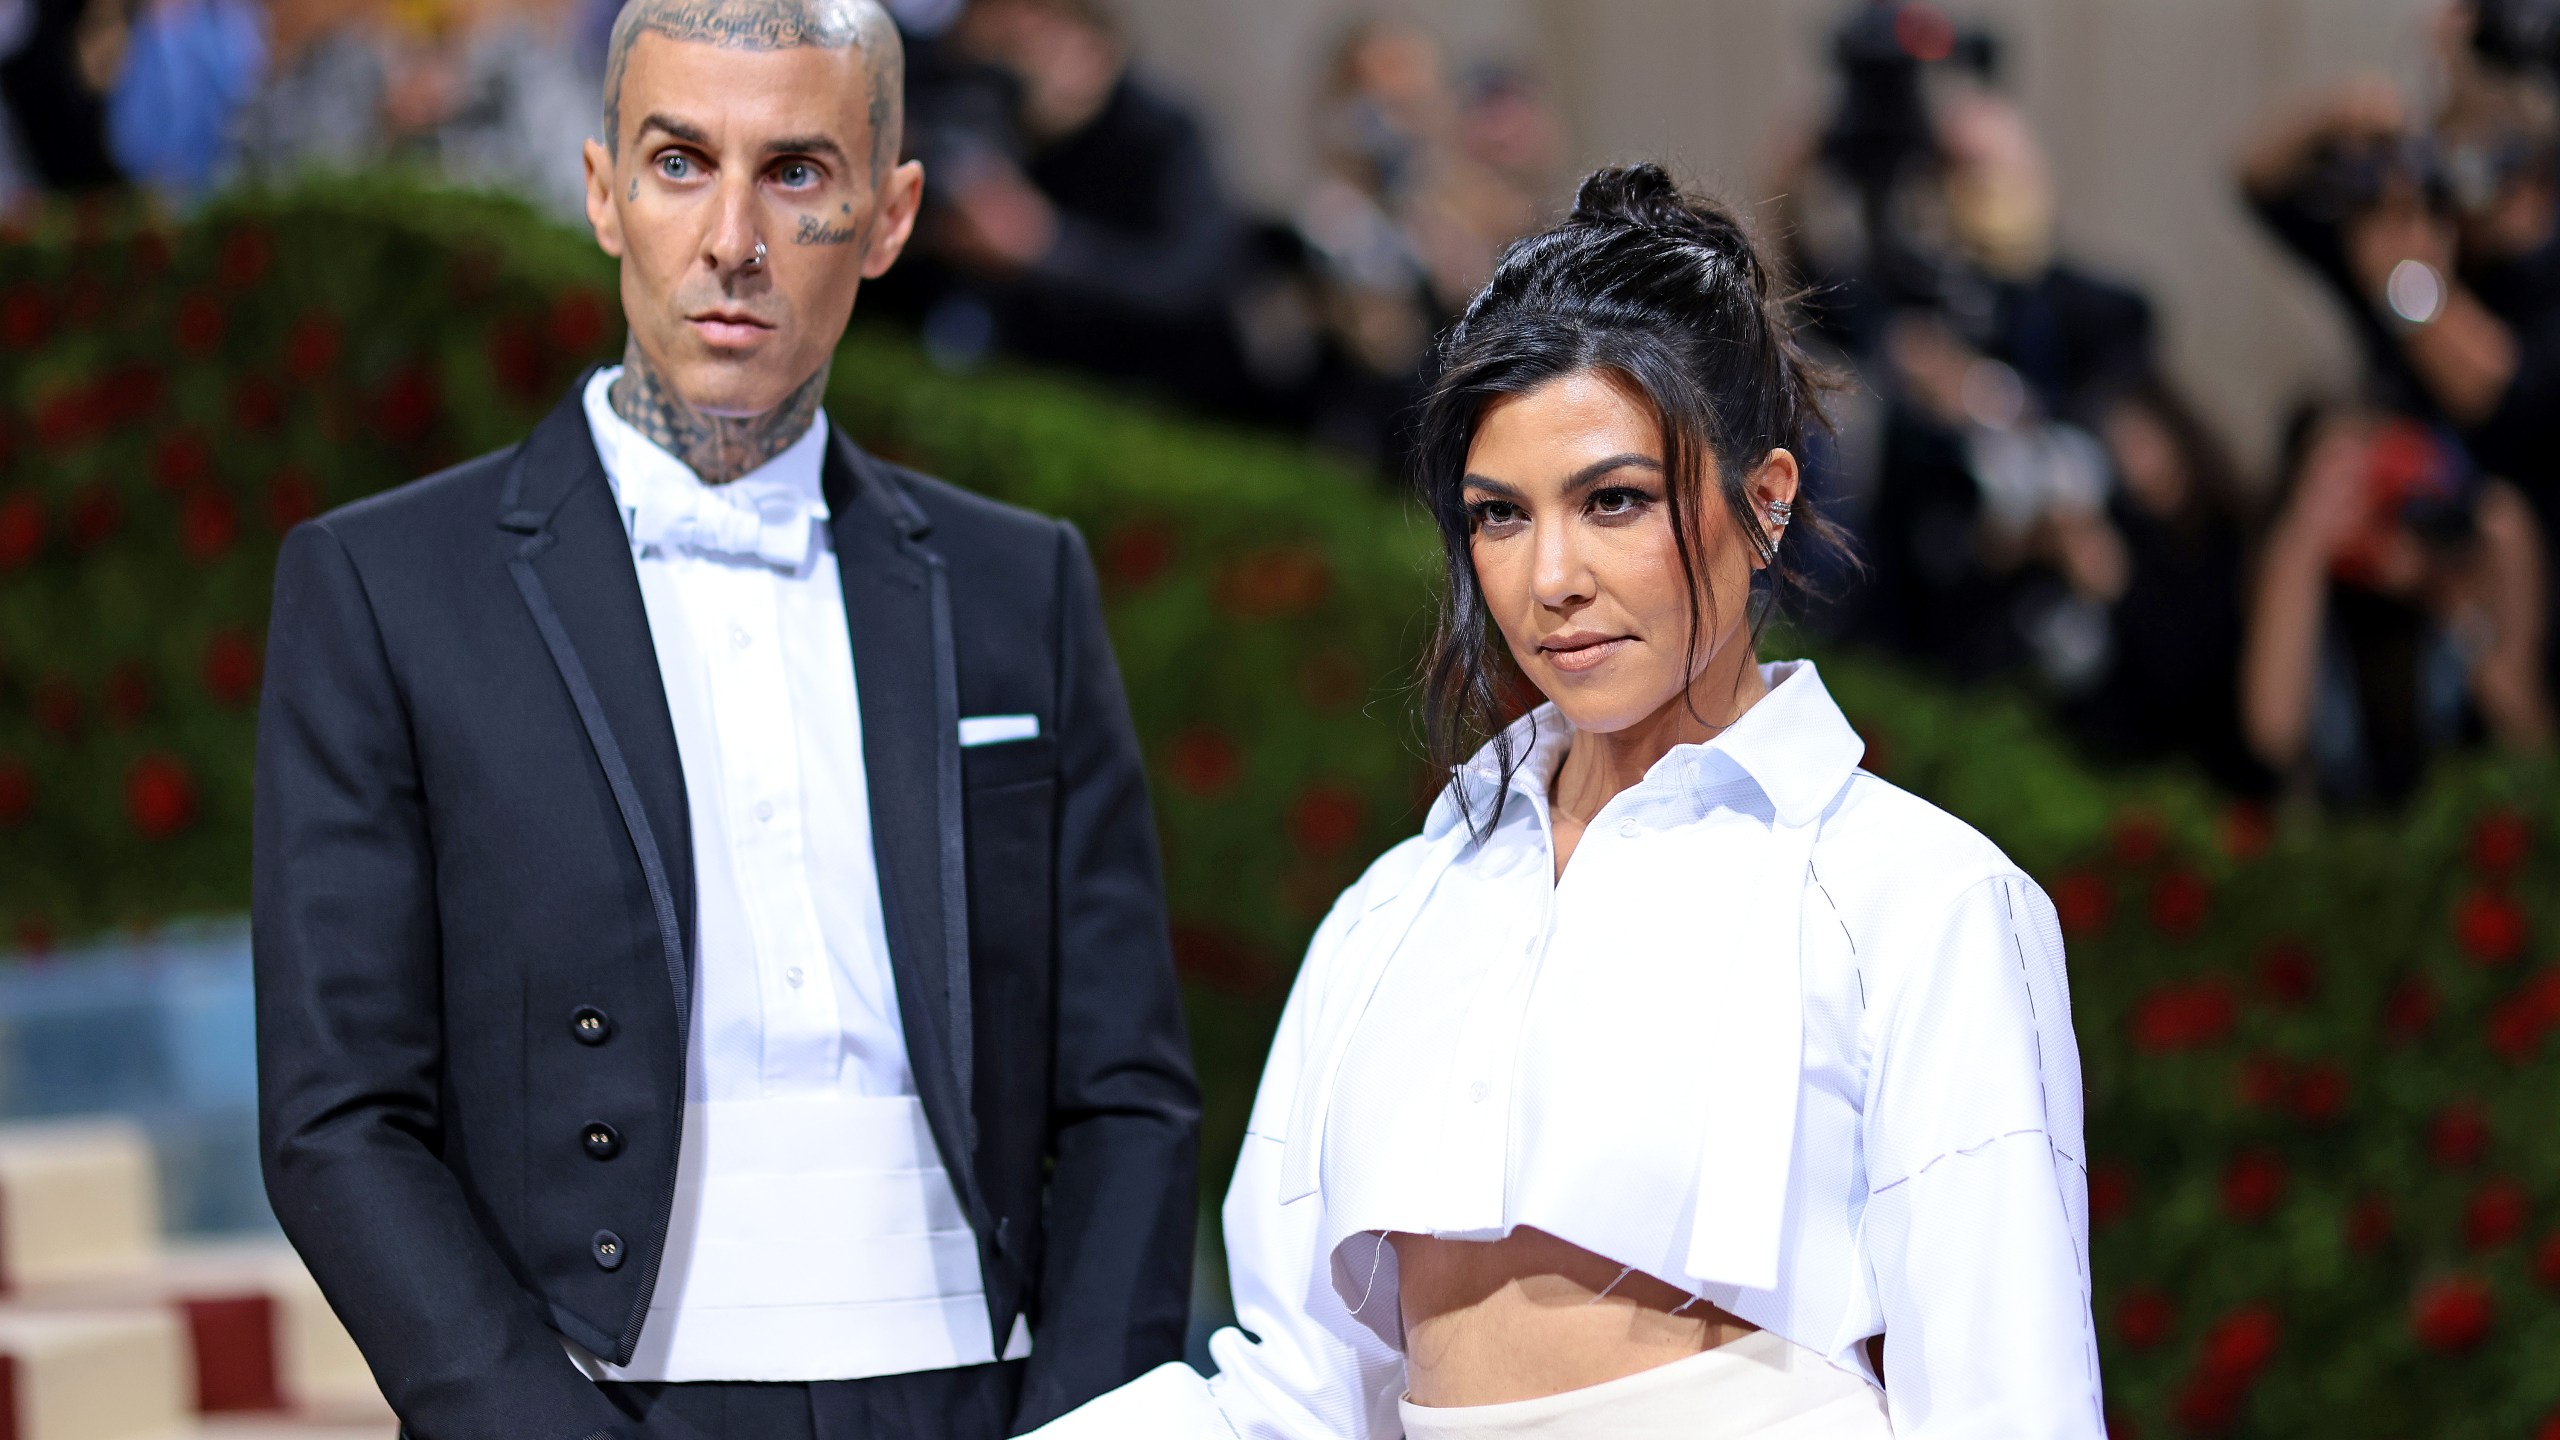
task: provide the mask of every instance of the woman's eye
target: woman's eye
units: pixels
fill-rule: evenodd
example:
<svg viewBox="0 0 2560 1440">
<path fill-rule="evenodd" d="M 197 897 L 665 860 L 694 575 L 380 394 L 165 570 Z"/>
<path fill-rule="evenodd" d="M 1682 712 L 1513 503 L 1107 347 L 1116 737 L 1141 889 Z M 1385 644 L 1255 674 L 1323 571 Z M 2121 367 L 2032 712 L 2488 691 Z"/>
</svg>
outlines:
<svg viewBox="0 0 2560 1440">
<path fill-rule="evenodd" d="M 1637 513 L 1649 503 L 1651 498 L 1642 492 L 1626 488 L 1607 488 L 1594 493 L 1588 502 L 1591 513 L 1604 517 L 1620 517 Z"/>
<path fill-rule="evenodd" d="M 1505 528 L 1525 517 L 1517 506 L 1505 501 L 1487 500 L 1473 503 L 1468 507 L 1474 528 Z"/>
</svg>

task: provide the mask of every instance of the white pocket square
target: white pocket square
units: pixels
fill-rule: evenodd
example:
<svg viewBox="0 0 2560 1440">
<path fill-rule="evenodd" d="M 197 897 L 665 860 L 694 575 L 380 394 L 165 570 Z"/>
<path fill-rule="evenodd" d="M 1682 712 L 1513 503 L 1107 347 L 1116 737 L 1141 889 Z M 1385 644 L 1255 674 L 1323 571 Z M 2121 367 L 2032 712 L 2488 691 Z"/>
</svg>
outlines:
<svg viewBox="0 0 2560 1440">
<path fill-rule="evenodd" d="M 958 723 L 958 744 L 964 748 L 1036 738 L 1040 734 L 1038 716 L 1030 714 L 1013 714 L 964 717 Z"/>
</svg>

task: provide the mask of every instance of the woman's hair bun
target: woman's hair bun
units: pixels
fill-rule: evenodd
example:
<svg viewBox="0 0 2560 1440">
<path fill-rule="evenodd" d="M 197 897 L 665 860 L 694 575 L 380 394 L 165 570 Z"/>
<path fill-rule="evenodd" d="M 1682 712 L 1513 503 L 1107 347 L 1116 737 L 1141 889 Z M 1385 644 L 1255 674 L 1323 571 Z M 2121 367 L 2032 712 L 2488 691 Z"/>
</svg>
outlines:
<svg viewBox="0 0 2560 1440">
<path fill-rule="evenodd" d="M 1688 238 L 1704 240 L 1718 238 L 1704 206 L 1684 193 L 1667 171 L 1653 162 L 1596 169 L 1581 182 L 1570 219 L 1574 222 L 1672 231 Z"/>
</svg>

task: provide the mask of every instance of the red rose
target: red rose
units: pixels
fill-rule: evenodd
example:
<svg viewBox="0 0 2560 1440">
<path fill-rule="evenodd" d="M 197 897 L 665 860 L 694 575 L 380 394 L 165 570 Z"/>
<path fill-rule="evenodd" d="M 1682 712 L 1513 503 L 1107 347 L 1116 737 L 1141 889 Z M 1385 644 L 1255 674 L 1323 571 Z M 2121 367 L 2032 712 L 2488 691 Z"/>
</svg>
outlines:
<svg viewBox="0 0 2560 1440">
<path fill-rule="evenodd" d="M 553 348 L 565 358 L 586 359 L 605 337 L 607 310 L 605 298 L 592 288 L 578 287 L 563 292 L 554 301 L 547 320 L 548 337 Z"/>
<path fill-rule="evenodd" d="M 2286 1008 L 2298 1008 L 2316 998 L 2320 988 L 2317 964 L 2308 948 L 2298 941 L 2282 940 L 2270 944 L 2260 956 L 2260 980 L 2269 997 Z"/>
<path fill-rule="evenodd" d="M 32 811 L 35 795 L 33 774 L 27 765 L 14 757 L 0 757 L 0 828 L 11 827 L 23 822 Z"/>
<path fill-rule="evenodd" d="M 166 404 L 167 376 L 161 366 L 148 362 L 136 362 L 119 367 L 101 379 L 96 387 L 92 403 L 97 409 L 102 425 L 143 421 L 158 416 Z"/>
<path fill-rule="evenodd" d="M 2091 1169 L 2088 1178 L 2088 1206 L 2092 1228 L 2104 1229 L 2122 1218 L 2130 1209 L 2133 1197 L 2134 1181 L 2131 1171 L 2121 1164 L 2103 1162 Z"/>
<path fill-rule="evenodd" d="M 253 374 L 241 377 L 234 386 L 232 401 L 233 418 L 241 429 L 258 434 L 270 433 L 279 425 L 283 417 L 284 399 L 281 387 L 265 376 Z"/>
<path fill-rule="evenodd" d="M 208 487 L 195 490 L 186 499 L 181 510 L 180 527 L 182 545 L 190 556 L 200 563 L 210 563 L 222 557 L 231 547 L 237 537 L 237 515 L 229 496 Z"/>
<path fill-rule="evenodd" d="M 2494 1299 L 2485 1284 L 2473 1277 L 2456 1275 L 2431 1282 L 2419 1289 L 2412 1308 L 2412 1327 L 2418 1341 L 2428 1349 L 2455 1354 L 2474 1349 L 2487 1338 L 2495 1319 Z"/>
<path fill-rule="evenodd" d="M 2292 1072 L 2281 1057 L 2261 1052 L 2242 1061 L 2237 1077 L 2237 1092 L 2240 1102 L 2248 1108 L 2264 1110 L 2274 1107 L 2292 1091 Z"/>
<path fill-rule="evenodd" d="M 2357 1254 L 2369 1254 L 2381 1248 L 2390 1238 L 2393 1225 L 2393 1215 L 2387 1201 L 2378 1196 L 2368 1195 L 2358 1199 L 2350 1209 L 2346 1220 L 2345 1237 L 2348 1248 Z"/>
<path fill-rule="evenodd" d="M 1175 536 L 1171 527 L 1160 522 L 1142 521 L 1116 527 L 1103 545 L 1102 574 L 1115 586 L 1128 591 L 1142 588 L 1159 578 L 1171 566 L 1175 552 Z"/>
<path fill-rule="evenodd" d="M 2280 1160 L 2266 1151 L 2249 1151 L 2234 1159 L 2226 1169 L 2220 1186 L 2223 1209 L 2236 1220 L 2251 1224 L 2264 1219 L 2281 1203 L 2286 1186 L 2286 1175 Z"/>
<path fill-rule="evenodd" d="M 2163 874 L 2154 884 L 2150 898 L 2150 912 L 2153 923 L 2163 934 L 2175 939 L 2189 938 L 2202 926 L 2207 914 L 2210 892 L 2204 879 L 2192 871 L 2180 869 Z"/>
<path fill-rule="evenodd" d="M 127 662 L 117 665 L 106 679 L 103 688 L 103 709 L 110 724 L 117 728 L 128 728 L 143 719 L 151 709 L 154 689 L 148 672 L 136 662 Z"/>
<path fill-rule="evenodd" d="M 224 286 L 237 289 L 252 285 L 263 276 L 272 257 L 272 242 L 266 231 L 245 225 L 224 236 L 217 263 L 218 278 Z"/>
<path fill-rule="evenodd" d="M 132 241 L 131 260 L 136 272 L 146 277 L 155 276 L 166 267 L 170 259 L 171 245 L 167 233 L 155 226 L 137 232 Z"/>
<path fill-rule="evenodd" d="M 2526 921 L 2522 908 L 2504 891 L 2477 887 L 2465 895 L 2456 910 L 2455 931 L 2459 946 L 2478 964 L 2489 966 L 2506 964 L 2522 954 L 2526 940 Z"/>
<path fill-rule="evenodd" d="M 2174 1413 L 2180 1425 L 2190 1433 L 2209 1436 L 2226 1432 L 2237 1419 L 2239 1406 L 2246 1396 L 2247 1385 L 2236 1378 L 2207 1372 L 2198 1374 L 2179 1394 L 2174 1404 Z"/>
<path fill-rule="evenodd" d="M 260 677 L 260 657 L 255 643 L 241 630 L 225 629 L 214 633 L 206 643 L 202 664 L 203 682 L 209 694 L 220 704 L 234 708 L 255 700 Z"/>
<path fill-rule="evenodd" d="M 399 445 L 413 444 L 423 439 L 435 426 L 441 399 L 434 374 L 422 366 L 411 365 L 397 371 L 376 398 L 375 410 L 378 427 L 386 438 Z"/>
<path fill-rule="evenodd" d="M 2292 1091 L 2293 1111 L 2301 1120 L 2314 1125 L 2322 1125 L 2334 1120 L 2343 1112 L 2348 1091 L 2348 1077 L 2345 1068 L 2336 1062 L 2325 1060 L 2314 1063 L 2303 1070 Z"/>
<path fill-rule="evenodd" d="M 2273 1358 L 2280 1336 L 2279 1317 L 2270 1305 L 2256 1303 L 2242 1306 L 2221 1318 L 2207 1333 L 2199 1359 L 2199 1366 L 2208 1373 L 2243 1380 L 2253 1379 Z"/>
<path fill-rule="evenodd" d="M 2534 1433 L 2534 1440 L 2560 1440 L 2560 1413 L 2555 1413 L 2544 1418 L 2536 1427 Z"/>
<path fill-rule="evenodd" d="M 67 527 L 73 546 L 84 553 L 94 551 L 109 542 L 121 528 L 124 516 L 122 500 L 113 487 L 103 481 L 94 481 L 82 487 L 72 500 L 67 519 Z"/>
<path fill-rule="evenodd" d="M 2483 1183 L 2466 1206 L 2463 1233 L 2465 1243 L 2475 1251 L 2497 1249 L 2520 1237 L 2528 1219 L 2528 1201 L 2522 1186 L 2511 1180 L 2493 1179 Z"/>
<path fill-rule="evenodd" d="M 139 757 L 128 771 L 126 787 L 127 813 L 136 830 L 147 840 L 164 840 L 183 830 L 195 816 L 196 802 L 195 781 L 183 762 L 168 754 L 154 753 Z"/>
<path fill-rule="evenodd" d="M 42 343 L 51 324 L 49 309 L 42 293 L 33 286 L 18 286 L 0 301 L 0 343 L 17 350 L 31 349 Z"/>
<path fill-rule="evenodd" d="M 214 459 L 212 447 L 202 434 L 185 429 L 163 437 L 155 448 L 153 466 L 155 484 L 174 495 L 203 485 L 211 479 Z"/>
<path fill-rule="evenodd" d="M 1311 710 L 1328 713 L 1343 711 L 1356 703 L 1368 692 L 1368 672 L 1355 655 L 1339 650 L 1325 650 L 1310 656 L 1299 666 L 1297 673 L 1299 695 Z"/>
<path fill-rule="evenodd" d="M 2489 1138 L 2487 1120 L 2477 1103 L 2465 1101 L 2445 1107 L 2430 1125 L 2429 1151 L 2438 1163 L 2451 1167 L 2469 1167 L 2481 1160 Z"/>
<path fill-rule="evenodd" d="M 1243 761 L 1235 745 L 1224 733 L 1205 727 L 1195 727 L 1174 738 L 1167 753 L 1167 767 L 1171 780 L 1183 791 L 1202 798 L 1213 797 L 1228 790 L 1240 776 Z"/>
<path fill-rule="evenodd" d="M 1288 831 L 1301 852 L 1313 858 L 1327 858 L 1340 852 L 1357 838 L 1366 811 L 1359 795 L 1341 786 L 1319 783 L 1304 791 L 1292 805 L 1287 818 Z"/>
<path fill-rule="evenodd" d="M 287 337 L 285 361 L 287 371 L 294 379 L 306 382 L 319 380 L 337 363 L 342 349 L 342 333 L 337 320 L 322 312 L 312 310 L 295 321 Z"/>
<path fill-rule="evenodd" d="M 2386 998 L 2383 1020 L 2386 1035 L 2395 1040 L 2405 1041 L 2417 1039 L 2432 1025 L 2436 1004 L 2432 986 L 2421 976 L 2412 975 L 2397 983 Z"/>
<path fill-rule="evenodd" d="M 2266 851 L 2273 839 L 2274 825 L 2272 813 L 2263 803 L 2244 801 L 2232 806 L 2225 814 L 2223 825 L 2223 844 L 2226 852 L 2233 860 L 2246 861 L 2255 859 Z"/>
<path fill-rule="evenodd" d="M 2112 848 L 2119 863 L 2129 867 L 2147 866 L 2160 858 L 2166 846 L 2167 834 L 2165 825 L 2157 814 L 2146 810 L 2128 810 L 2118 815 L 2113 825 Z"/>
<path fill-rule="evenodd" d="M 34 699 L 35 714 L 40 726 L 59 739 L 71 739 L 81 728 L 83 707 L 81 694 L 75 683 L 66 675 L 56 673 L 46 676 L 37 686 Z"/>
<path fill-rule="evenodd" d="M 2165 1293 L 2151 1287 L 2140 1287 L 2127 1294 L 2116 1309 L 2116 1330 L 2124 1344 L 2133 1350 L 2150 1350 L 2168 1339 L 2175 1323 L 2175 1305 Z"/>
<path fill-rule="evenodd" d="M 177 348 L 183 354 L 198 356 L 209 354 L 219 346 L 223 335 L 225 318 L 219 301 L 211 295 L 196 292 L 182 298 L 177 307 L 172 334 Z"/>
<path fill-rule="evenodd" d="M 2493 1008 L 2486 1025 L 2486 1040 L 2492 1051 L 2512 1063 L 2522 1064 L 2534 1057 L 2547 1037 L 2553 1022 L 2536 993 L 2528 991 L 2508 997 Z"/>
<path fill-rule="evenodd" d="M 296 465 L 288 465 L 271 476 L 267 487 L 266 510 L 268 522 L 277 535 L 281 535 L 318 512 L 319 505 L 317 489 L 307 471 Z"/>
<path fill-rule="evenodd" d="M 2086 870 L 2072 872 L 2059 878 L 2053 886 L 2051 894 L 2060 926 L 2066 937 L 2073 939 L 2093 938 L 2103 933 L 2111 916 L 2114 897 L 2106 879 Z"/>
<path fill-rule="evenodd" d="M 2533 1261 L 2533 1273 L 2537 1282 L 2547 1288 L 2560 1289 L 2560 1230 L 2549 1235 L 2537 1246 Z"/>
<path fill-rule="evenodd" d="M 505 394 L 525 404 L 535 404 L 546 398 L 550 387 L 549 363 L 531 325 L 519 319 L 503 318 L 492 322 L 485 337 L 487 365 Z"/>
<path fill-rule="evenodd" d="M 98 393 L 89 387 L 73 384 L 55 388 L 39 402 L 36 425 L 39 442 L 48 449 L 56 451 L 69 450 L 88 440 L 104 422 L 104 408 L 98 402 Z"/>
<path fill-rule="evenodd" d="M 2208 977 L 2184 984 L 2165 986 L 2146 997 L 2137 1005 L 2133 1018 L 2133 1040 L 2140 1050 L 2157 1053 L 2196 1049 L 2214 1044 L 2228 1035 L 2235 1021 L 2236 1005 L 2229 984 L 2217 977 Z"/>
<path fill-rule="evenodd" d="M 2492 878 L 2505 878 L 2518 868 L 2529 849 L 2530 831 L 2523 816 L 2512 810 L 2500 809 L 2485 813 L 2474 823 L 2470 844 L 2471 863 L 2476 870 Z"/>
<path fill-rule="evenodd" d="M 45 535 L 45 518 L 42 502 L 33 490 L 22 489 L 0 500 L 0 572 L 17 569 L 31 562 L 41 551 Z"/>
<path fill-rule="evenodd" d="M 1279 546 L 1255 552 L 1222 570 L 1216 582 L 1215 597 L 1221 608 L 1237 618 L 1262 619 L 1303 613 L 1315 609 L 1328 594 L 1331 572 L 1322 553 L 1304 546 Z"/>
</svg>

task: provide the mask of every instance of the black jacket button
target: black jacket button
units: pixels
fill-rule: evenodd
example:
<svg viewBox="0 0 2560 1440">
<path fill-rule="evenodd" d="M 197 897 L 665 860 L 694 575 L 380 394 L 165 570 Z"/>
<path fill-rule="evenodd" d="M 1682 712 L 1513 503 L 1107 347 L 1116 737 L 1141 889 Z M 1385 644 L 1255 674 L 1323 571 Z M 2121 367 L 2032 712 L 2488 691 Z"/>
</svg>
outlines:
<svg viewBox="0 0 2560 1440">
<path fill-rule="evenodd" d="M 572 1036 L 583 1044 L 590 1046 L 602 1045 L 611 1037 L 613 1026 L 610 1017 L 594 1006 L 581 1006 L 574 1011 L 571 1018 Z"/>
<path fill-rule="evenodd" d="M 625 1257 L 625 1249 L 620 1237 L 610 1230 L 598 1230 L 591 1239 L 591 1252 L 595 1262 L 602 1270 L 611 1271 L 618 1269 Z"/>
<path fill-rule="evenodd" d="M 610 1160 L 622 1151 L 622 1139 L 613 1127 L 601 1121 L 591 1121 L 584 1128 L 582 1140 L 586 1153 L 598 1160 Z"/>
</svg>

